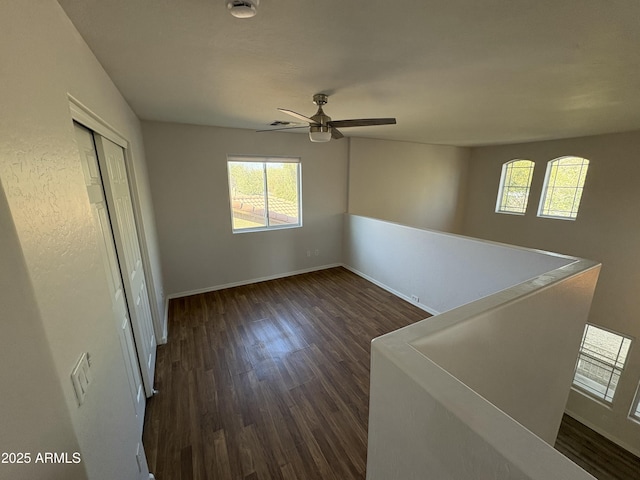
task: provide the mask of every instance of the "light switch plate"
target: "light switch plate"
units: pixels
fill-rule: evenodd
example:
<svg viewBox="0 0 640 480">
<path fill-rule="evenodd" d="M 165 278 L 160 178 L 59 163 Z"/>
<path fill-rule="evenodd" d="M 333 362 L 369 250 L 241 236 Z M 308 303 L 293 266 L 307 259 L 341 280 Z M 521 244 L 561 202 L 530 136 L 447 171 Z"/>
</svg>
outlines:
<svg viewBox="0 0 640 480">
<path fill-rule="evenodd" d="M 78 402 L 78 406 L 81 406 L 84 402 L 89 384 L 92 382 L 89 360 L 89 353 L 83 353 L 73 370 L 71 376 L 72 381 Z"/>
</svg>

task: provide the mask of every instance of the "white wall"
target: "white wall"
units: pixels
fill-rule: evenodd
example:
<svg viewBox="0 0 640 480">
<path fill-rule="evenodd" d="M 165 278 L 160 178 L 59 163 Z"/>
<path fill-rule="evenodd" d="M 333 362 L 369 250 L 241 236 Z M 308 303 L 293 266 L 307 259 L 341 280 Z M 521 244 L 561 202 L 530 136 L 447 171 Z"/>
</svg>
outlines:
<svg viewBox="0 0 640 480">
<path fill-rule="evenodd" d="M 444 312 L 530 279 L 547 271 L 572 263 L 575 259 L 564 256 L 529 250 L 430 230 L 422 229 L 355 215 L 345 215 L 344 263 L 353 270 L 434 314 Z M 412 294 L 419 298 L 419 302 L 411 301 Z"/>
<path fill-rule="evenodd" d="M 584 260 L 543 274 L 532 280 L 461 308 L 427 321 L 431 330 L 412 345 L 469 387 L 550 444 L 554 445 L 569 393 L 579 346 L 600 267 Z M 482 276 L 476 276 L 477 281 L 482 281 Z"/>
<path fill-rule="evenodd" d="M 435 316 L 375 339 L 372 344 L 372 354 L 367 479 L 403 478 L 474 479 L 592 479 L 553 448 L 569 392 L 579 343 L 599 273 L 599 265 L 592 261 L 549 256 L 548 270 L 539 269 L 547 254 L 450 235 L 404 227 L 405 235 L 393 235 L 398 245 L 389 257 L 369 255 L 362 263 L 370 262 L 388 278 L 411 277 L 414 272 L 405 269 L 406 262 L 396 262 L 397 252 L 404 251 L 421 267 L 425 258 L 430 261 L 420 280 L 431 285 L 441 281 L 448 289 L 481 292 L 479 298 Z M 389 245 L 378 240 L 384 236 L 379 233 L 399 226 L 364 218 L 358 228 L 380 252 L 387 252 Z M 470 251 L 485 262 L 482 268 L 464 268 Z M 516 282 L 484 295 L 485 284 L 496 286 L 508 277 Z M 445 242 L 424 242 L 425 236 L 441 236 Z M 519 270 L 529 280 L 523 281 L 512 274 Z M 466 292 L 459 300 L 468 301 Z M 512 273 L 506 265 L 515 265 Z"/>
<path fill-rule="evenodd" d="M 34 463 L 36 452 L 61 451 L 72 453 L 80 450 L 53 363 L 25 263 L 3 190 L 0 184 L 0 303 L 1 307 L 0 324 L 0 380 L 2 386 L 0 417 L 0 452 L 29 452 L 32 456 L 32 463 L 28 465 L 0 464 L 0 477 L 15 480 L 40 478 L 65 480 L 87 478 L 83 464 L 55 466 Z"/>
<path fill-rule="evenodd" d="M 419 227 L 457 233 L 461 230 L 467 166 L 470 150 L 466 148 L 405 142 L 351 138 L 349 157 L 349 213 L 373 217 Z"/>
<path fill-rule="evenodd" d="M 173 296 L 231 285 L 339 263 L 342 259 L 342 215 L 346 208 L 348 139 L 319 144 L 310 143 L 307 135 L 284 133 L 258 133 L 246 130 L 153 122 L 142 122 L 158 229 L 166 291 Z M 300 157 L 302 166 L 303 227 L 285 230 L 232 234 L 227 171 L 227 154 L 287 155 Z M 308 249 L 313 253 L 307 258 Z"/>
<path fill-rule="evenodd" d="M 151 261 L 151 284 L 155 293 L 161 293 L 152 209 L 145 180 L 144 154 L 139 122 L 55 0 L 43 0 L 38 2 L 4 2 L 0 19 L 0 61 L 3 66 L 0 123 L 0 177 L 7 199 L 0 207 L 12 217 L 36 301 L 24 309 L 40 312 L 41 327 L 33 326 L 35 339 L 12 335 L 16 342 L 10 353 L 3 350 L 3 363 L 18 364 L 35 349 L 34 359 L 43 360 L 45 370 L 13 379 L 2 388 L 3 407 L 6 392 L 24 390 L 33 396 L 29 385 L 49 368 L 53 370 L 51 379 L 57 384 L 82 455 L 83 465 L 91 479 L 131 479 L 137 476 L 136 448 L 139 441 L 125 367 L 112 311 L 106 275 L 97 242 L 99 238 L 90 207 L 73 130 L 67 94 L 71 94 L 100 116 L 130 142 L 138 196 L 142 207 L 142 223 Z M 93 379 L 84 404 L 78 408 L 69 375 L 78 358 L 84 351 L 91 354 Z M 1 413 L 7 415 L 41 417 L 46 411 L 39 402 L 25 397 L 22 409 Z M 21 426 L 10 423 L 12 430 L 3 430 L 3 439 L 28 434 L 36 438 L 45 438 L 46 432 L 29 424 Z M 3 338 L 8 324 L 36 321 L 22 316 L 26 313 L 10 304 L 8 309 L 3 308 Z M 60 444 L 50 446 L 56 451 L 73 447 L 64 429 L 65 415 L 61 413 Z M 46 391 L 52 391 L 52 408 L 59 408 L 54 389 L 49 385 Z M 15 449 L 17 445 L 3 443 L 2 451 Z M 3 265 L 1 273 L 4 282 L 9 274 Z M 35 369 L 34 363 L 26 362 L 25 368 Z M 37 327 L 43 330 L 46 340 L 36 331 Z M 50 354 L 41 345 L 46 341 Z"/>
<path fill-rule="evenodd" d="M 419 291 L 423 308 L 441 314 L 404 329 L 394 337 L 404 339 L 412 332 L 412 345 L 549 443 L 554 443 L 568 396 L 579 344 L 600 267 L 594 262 L 405 226 L 370 218 L 346 215 L 345 262 L 348 267 L 405 298 Z M 582 283 L 573 277 L 569 286 L 554 285 L 589 268 L 592 276 L 581 275 Z M 529 298 L 532 292 L 549 286 L 554 286 Z"/>
<path fill-rule="evenodd" d="M 640 347 L 637 343 L 640 338 L 640 304 L 637 300 L 640 281 L 640 217 L 637 212 L 640 201 L 640 190 L 637 185 L 640 174 L 638 155 L 640 148 L 640 131 L 616 134 L 525 144 L 473 149 L 470 165 L 464 233 L 471 236 L 595 259 L 602 263 L 602 269 L 588 322 L 634 337 L 627 365 L 620 381 L 612 408 L 606 407 L 576 392 L 571 393 L 567 408 L 571 415 L 640 456 L 640 425 L 627 417 L 637 387 L 640 382 Z M 591 160 L 578 218 L 574 221 L 543 219 L 536 216 L 547 161 L 563 155 L 577 155 Z M 494 213 L 502 163 L 515 158 L 530 159 L 536 163 L 528 209 L 525 216 L 506 215 Z"/>
<path fill-rule="evenodd" d="M 414 480 L 432 479 L 445 480 L 593 480 L 593 478 L 549 445 L 531 433 L 430 360 L 409 347 L 403 351 L 395 350 L 402 357 L 400 366 L 374 343 L 372 350 L 369 432 L 367 462 L 367 480 L 386 480 L 391 479 Z M 411 364 L 411 372 L 404 368 Z"/>
</svg>

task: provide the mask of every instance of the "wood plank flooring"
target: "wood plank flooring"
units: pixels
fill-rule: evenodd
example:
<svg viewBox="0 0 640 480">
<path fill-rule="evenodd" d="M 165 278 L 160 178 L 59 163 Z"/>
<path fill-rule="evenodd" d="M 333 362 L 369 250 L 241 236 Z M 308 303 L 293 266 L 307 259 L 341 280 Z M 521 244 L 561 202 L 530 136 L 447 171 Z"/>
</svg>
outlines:
<svg viewBox="0 0 640 480">
<path fill-rule="evenodd" d="M 555 447 L 559 451 L 599 480 L 640 480 L 640 459 L 579 422 L 571 417 L 565 414 L 562 421 Z"/>
<path fill-rule="evenodd" d="M 151 470 L 159 480 L 240 479 L 365 479 L 368 411 L 370 344 L 372 338 L 426 318 L 428 314 L 341 267 L 302 275 L 172 300 L 169 309 L 169 342 L 157 350 L 156 387 L 160 393 L 149 401 L 144 430 L 144 444 Z"/>
<path fill-rule="evenodd" d="M 370 339 L 427 317 L 425 313 L 341 267 L 298 276 L 172 300 L 169 309 L 169 343 L 158 348 L 155 386 L 161 393 L 149 400 L 143 438 L 150 468 L 158 480 L 263 479 L 365 479 L 368 408 Z M 601 480 L 640 480 L 640 460 L 565 415 L 555 448 Z"/>
</svg>

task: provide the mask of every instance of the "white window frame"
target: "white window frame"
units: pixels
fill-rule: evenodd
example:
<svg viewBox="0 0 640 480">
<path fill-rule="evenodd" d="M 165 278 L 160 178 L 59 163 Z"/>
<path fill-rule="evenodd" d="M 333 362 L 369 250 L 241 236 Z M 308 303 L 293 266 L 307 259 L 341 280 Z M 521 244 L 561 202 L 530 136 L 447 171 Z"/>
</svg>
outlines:
<svg viewBox="0 0 640 480">
<path fill-rule="evenodd" d="M 228 186 L 229 190 L 228 195 L 230 208 L 232 233 L 245 233 L 298 228 L 302 227 L 302 166 L 300 157 L 278 156 L 243 155 L 227 155 L 227 168 Z M 263 167 L 264 188 L 265 220 L 266 225 L 260 226 L 253 228 L 234 228 L 234 215 L 231 178 L 229 165 L 234 162 L 247 163 L 261 163 Z M 270 163 L 295 163 L 297 166 L 297 196 L 298 222 L 286 224 L 270 224 L 268 201 L 267 176 L 267 165 Z"/>
<path fill-rule="evenodd" d="M 572 155 L 568 155 L 553 159 L 547 163 L 547 165 L 543 187 L 538 210 L 538 217 L 573 221 L 576 220 L 580 206 L 590 162 L 588 159 Z M 579 159 L 581 162 L 581 171 L 586 168 L 587 172 L 584 175 L 582 185 L 556 187 L 555 182 L 556 178 L 551 178 L 554 165 L 566 159 Z M 569 211 L 569 215 L 553 215 L 545 212 L 545 204 L 549 194 L 553 195 L 554 190 L 558 188 L 569 189 L 573 189 L 574 197 L 571 210 Z M 582 178 L 582 172 L 577 179 Z M 579 191 L 581 198 L 577 199 Z"/>
<path fill-rule="evenodd" d="M 503 164 L 496 203 L 495 213 L 499 213 L 515 215 L 525 215 L 527 209 L 531 186 L 535 165 L 533 161 L 526 159 L 513 159 Z M 528 183 L 526 187 L 526 194 L 524 202 L 524 209 L 521 213 L 520 211 L 508 210 L 503 202 L 505 191 L 513 187 L 512 183 L 508 183 L 513 168 L 513 164 L 517 162 L 529 162 L 529 170 Z"/>
<path fill-rule="evenodd" d="M 609 392 L 614 374 L 620 379 L 624 370 L 632 342 L 632 338 L 596 325 L 586 323 L 574 371 L 574 375 L 572 383 L 572 388 L 595 400 L 603 403 L 607 405 L 612 405 L 618 388 L 614 388 L 609 396 Z M 589 327 L 620 337 L 621 341 L 617 356 L 615 360 L 606 359 L 594 352 L 584 349 L 584 345 Z M 606 370 L 611 369 L 609 381 L 604 393 L 598 391 L 598 382 L 589 379 L 581 375 L 581 381 L 577 382 L 578 370 L 581 361 L 586 361 Z M 628 342 L 627 355 L 623 363 L 619 361 L 624 342 Z M 592 386 L 588 385 L 591 383 L 595 384 Z"/>
<path fill-rule="evenodd" d="M 640 422 L 640 385 L 639 383 L 632 405 L 631 409 L 629 413 L 629 417 L 637 422 Z"/>
</svg>

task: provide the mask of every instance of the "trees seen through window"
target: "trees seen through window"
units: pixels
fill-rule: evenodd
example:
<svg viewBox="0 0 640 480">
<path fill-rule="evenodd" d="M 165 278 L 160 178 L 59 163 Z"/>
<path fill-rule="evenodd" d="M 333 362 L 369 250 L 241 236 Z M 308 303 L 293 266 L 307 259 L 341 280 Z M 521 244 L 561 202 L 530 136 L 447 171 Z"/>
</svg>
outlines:
<svg viewBox="0 0 640 480">
<path fill-rule="evenodd" d="M 577 218 L 589 165 L 589 160 L 575 156 L 563 156 L 548 162 L 537 215 L 542 217 L 573 220 Z M 532 160 L 514 159 L 503 164 L 501 174 L 495 212 L 500 213 L 506 213 L 525 216 L 530 194 L 535 164 Z"/>
<path fill-rule="evenodd" d="M 567 219 L 575 219 L 578 213 L 589 164 L 589 160 L 580 157 L 566 156 L 548 162 L 541 201 L 539 207 L 538 216 Z"/>
<path fill-rule="evenodd" d="M 297 226 L 301 226 L 300 164 L 298 158 L 275 158 L 244 156 L 229 156 L 228 161 L 229 189 L 232 218 L 232 227 L 234 232 L 251 231 Z"/>
<path fill-rule="evenodd" d="M 529 194 L 534 168 L 534 162 L 527 160 L 516 159 L 503 164 L 496 207 L 496 212 L 504 213 L 523 214 L 526 212 Z"/>
</svg>

